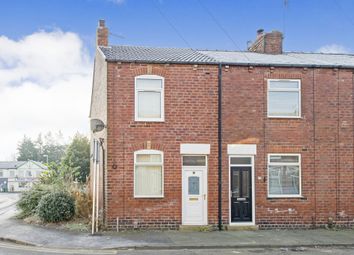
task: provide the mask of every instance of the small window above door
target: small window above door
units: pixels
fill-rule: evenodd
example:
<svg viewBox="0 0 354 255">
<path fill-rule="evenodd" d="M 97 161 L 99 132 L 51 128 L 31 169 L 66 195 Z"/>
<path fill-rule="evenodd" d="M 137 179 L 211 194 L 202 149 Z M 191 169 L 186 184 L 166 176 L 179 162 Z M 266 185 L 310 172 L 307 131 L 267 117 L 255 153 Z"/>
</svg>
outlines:
<svg viewBox="0 0 354 255">
<path fill-rule="evenodd" d="M 183 156 L 183 166 L 206 166 L 206 156 Z"/>
<path fill-rule="evenodd" d="M 230 164 L 233 165 L 251 165 L 252 163 L 252 158 L 250 157 L 231 157 L 230 160 Z"/>
</svg>

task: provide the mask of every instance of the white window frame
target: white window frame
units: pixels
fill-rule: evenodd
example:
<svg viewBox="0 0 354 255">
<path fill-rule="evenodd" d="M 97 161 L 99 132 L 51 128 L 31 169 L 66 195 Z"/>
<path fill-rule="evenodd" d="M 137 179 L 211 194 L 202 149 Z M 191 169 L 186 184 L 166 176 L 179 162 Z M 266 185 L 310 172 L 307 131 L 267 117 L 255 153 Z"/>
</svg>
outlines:
<svg viewBox="0 0 354 255">
<path fill-rule="evenodd" d="M 164 198 L 164 161 L 163 152 L 158 150 L 139 150 L 134 152 L 134 198 Z M 162 180 L 161 184 L 162 186 L 161 191 L 161 195 L 136 195 L 136 166 L 161 166 L 161 175 Z M 153 154 L 157 154 L 161 155 L 161 163 L 154 162 L 150 162 L 138 163 L 136 159 L 138 154 L 139 155 L 146 155 L 147 154 L 149 155 Z"/>
<path fill-rule="evenodd" d="M 297 119 L 301 118 L 302 115 L 301 110 L 301 80 L 299 79 L 268 79 L 267 82 L 267 117 L 270 118 L 288 118 Z M 272 93 L 273 91 L 284 92 L 298 92 L 299 94 L 298 104 L 299 106 L 299 112 L 297 116 L 284 116 L 280 115 L 274 116 L 276 115 L 270 115 L 269 112 L 270 105 L 269 94 L 270 90 Z M 298 89 L 286 88 L 270 89 L 270 83 L 275 81 L 276 82 L 297 82 L 299 86 Z"/>
<path fill-rule="evenodd" d="M 135 121 L 154 122 L 164 122 L 164 77 L 156 75 L 141 75 L 135 77 Z M 139 91 L 159 92 L 160 92 L 160 94 L 161 100 L 160 98 L 161 106 L 161 117 L 159 118 L 140 118 L 138 112 L 138 92 L 141 92 Z M 137 80 L 139 79 L 146 79 L 157 80 L 161 80 L 161 89 L 153 89 L 155 90 L 149 89 L 137 89 Z"/>
<path fill-rule="evenodd" d="M 268 153 L 267 168 L 267 194 L 268 198 L 301 198 L 302 196 L 302 183 L 301 164 L 301 154 L 293 153 L 285 153 L 287 154 L 281 153 L 270 153 L 269 155 Z M 270 186 L 269 175 L 269 171 L 270 165 L 276 165 L 280 166 L 284 165 L 291 166 L 299 166 L 299 194 L 279 195 L 274 195 L 269 193 L 270 189 L 269 184 Z M 278 163 L 270 162 L 270 157 L 272 156 L 297 156 L 299 160 L 299 162 L 297 163 Z"/>
</svg>

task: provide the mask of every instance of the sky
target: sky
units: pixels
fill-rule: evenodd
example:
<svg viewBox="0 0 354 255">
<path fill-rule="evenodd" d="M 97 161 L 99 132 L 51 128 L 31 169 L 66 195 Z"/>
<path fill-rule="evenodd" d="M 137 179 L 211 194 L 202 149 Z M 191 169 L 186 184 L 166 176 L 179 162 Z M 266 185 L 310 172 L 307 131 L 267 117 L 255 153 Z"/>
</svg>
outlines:
<svg viewBox="0 0 354 255">
<path fill-rule="evenodd" d="M 245 50 L 248 42 L 254 40 L 257 29 L 262 28 L 266 31 L 278 30 L 284 33 L 284 51 L 340 53 L 354 53 L 354 1 L 350 0 L 30 0 L 0 1 L 0 160 L 14 160 L 18 143 L 25 135 L 34 139 L 41 133 L 61 131 L 68 140 L 77 132 L 89 135 L 89 111 L 91 91 L 96 28 L 99 19 L 105 19 L 110 33 L 109 44 L 191 48 L 200 49 Z"/>
</svg>

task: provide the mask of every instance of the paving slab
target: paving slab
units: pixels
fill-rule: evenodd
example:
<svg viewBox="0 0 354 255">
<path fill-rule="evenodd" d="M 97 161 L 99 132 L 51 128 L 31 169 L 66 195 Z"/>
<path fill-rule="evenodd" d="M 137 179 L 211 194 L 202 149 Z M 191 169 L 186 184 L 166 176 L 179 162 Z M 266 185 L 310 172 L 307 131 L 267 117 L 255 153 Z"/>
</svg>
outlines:
<svg viewBox="0 0 354 255">
<path fill-rule="evenodd" d="M 338 230 L 340 231 L 322 229 L 312 230 L 273 230 L 239 231 L 189 232 L 170 231 L 120 232 L 105 232 L 99 235 L 92 236 L 88 233 L 79 233 L 27 224 L 20 220 L 10 219 L 6 222 L 0 224 L 0 239 L 10 241 L 32 245 L 56 248 L 82 248 L 105 249 L 186 249 L 239 248 L 256 248 L 297 247 L 336 246 L 354 246 L 354 230 Z"/>
</svg>

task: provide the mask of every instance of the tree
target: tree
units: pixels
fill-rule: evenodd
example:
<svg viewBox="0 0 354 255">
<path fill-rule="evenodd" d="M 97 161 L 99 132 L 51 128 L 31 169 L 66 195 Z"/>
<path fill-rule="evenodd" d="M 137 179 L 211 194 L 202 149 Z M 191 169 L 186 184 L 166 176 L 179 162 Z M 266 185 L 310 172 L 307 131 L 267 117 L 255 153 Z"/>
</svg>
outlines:
<svg viewBox="0 0 354 255">
<path fill-rule="evenodd" d="M 18 146 L 18 156 L 17 160 L 22 161 L 31 160 L 43 162 L 48 163 L 53 163 L 60 164 L 61 161 L 65 153 L 66 145 L 62 144 L 63 138 L 62 132 L 61 134 L 60 130 L 54 139 L 51 131 L 44 135 L 44 140 L 41 132 L 38 136 L 36 140 L 33 140 L 25 136 Z"/>
<path fill-rule="evenodd" d="M 44 143 L 42 147 L 42 151 L 41 158 L 42 160 L 46 160 L 44 155 L 48 155 L 48 162 L 54 162 L 58 164 L 60 163 L 65 153 L 66 145 L 64 145 L 60 144 L 58 140 L 61 138 L 58 135 L 56 140 L 50 131 L 45 135 L 44 139 Z"/>
<path fill-rule="evenodd" d="M 68 147 L 65 155 L 62 161 L 62 167 L 65 169 L 71 169 L 73 178 L 74 179 L 82 183 L 86 182 L 86 179 L 89 174 L 90 166 L 90 144 L 89 139 L 85 136 L 80 134 L 76 134 L 71 143 Z"/>
<path fill-rule="evenodd" d="M 24 137 L 22 141 L 21 140 L 18 146 L 18 155 L 17 160 L 20 161 L 24 161 L 31 160 L 38 161 L 39 157 L 39 151 L 34 142 L 29 138 L 25 136 Z"/>
</svg>

